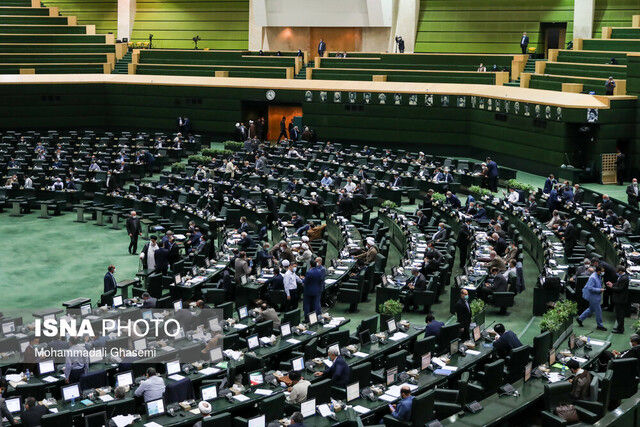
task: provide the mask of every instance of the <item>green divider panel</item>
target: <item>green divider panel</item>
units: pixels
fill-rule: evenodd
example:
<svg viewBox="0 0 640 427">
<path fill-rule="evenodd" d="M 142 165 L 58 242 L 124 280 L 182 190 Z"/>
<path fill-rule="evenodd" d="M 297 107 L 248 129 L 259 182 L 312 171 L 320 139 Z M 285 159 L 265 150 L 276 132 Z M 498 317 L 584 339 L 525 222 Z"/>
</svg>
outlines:
<svg viewBox="0 0 640 427">
<path fill-rule="evenodd" d="M 560 51 L 558 54 L 557 62 L 572 62 L 581 63 L 604 64 L 610 63 L 611 59 L 614 57 L 619 65 L 627 65 L 627 57 L 626 53 L 604 52 L 598 52 L 581 50 L 579 51 Z"/>
<path fill-rule="evenodd" d="M 59 16 L 55 17 L 47 16 L 0 16 L 0 24 L 27 25 L 67 25 L 68 23 L 67 17 Z"/>
<path fill-rule="evenodd" d="M 286 78 L 286 68 L 262 68 L 255 67 L 239 68 L 220 66 L 190 67 L 188 66 L 175 66 L 169 65 L 165 66 L 161 66 L 150 64 L 141 64 L 137 66 L 136 74 L 172 75 L 206 76 L 213 77 L 216 71 L 229 71 L 229 77 L 234 77 L 273 78 Z"/>
<path fill-rule="evenodd" d="M 20 44 L 22 45 L 4 44 L 0 44 L 0 53 L 22 53 L 26 52 L 35 53 L 115 53 L 115 44 L 69 44 L 65 45 L 47 44 L 38 45 L 36 44 Z"/>
<path fill-rule="evenodd" d="M 0 15 L 10 15 L 33 16 L 49 16 L 49 10 L 45 8 L 20 7 L 4 7 L 7 6 L 4 2 L 0 4 L 0 6 L 4 6 L 0 10 Z"/>
<path fill-rule="evenodd" d="M 587 77 L 604 78 L 612 76 L 616 79 L 622 79 L 626 78 L 626 67 L 612 66 L 599 66 L 584 64 L 567 64 L 552 62 L 547 62 L 544 73 L 549 74 Z"/>
<path fill-rule="evenodd" d="M 0 34 L 58 34 L 63 35 L 61 34 L 86 35 L 86 28 L 83 26 L 66 26 L 60 25 L 56 26 L 38 25 L 22 25 L 18 24 L 14 25 L 0 25 Z"/>
<path fill-rule="evenodd" d="M 4 54 L 0 56 L 0 63 L 6 64 L 9 63 L 23 63 L 27 64 L 34 63 L 107 63 L 107 54 L 83 54 L 47 55 L 43 55 L 35 54 L 31 55 L 25 54 Z"/>
<path fill-rule="evenodd" d="M 601 29 L 603 26 L 610 27 L 627 27 L 631 26 L 631 16 L 638 13 L 639 6 L 637 0 L 596 0 L 595 5 L 593 29 L 595 38 L 601 37 Z"/>
<path fill-rule="evenodd" d="M 86 73 L 96 73 L 101 74 L 104 72 L 102 64 L 85 64 L 81 65 L 75 64 L 36 64 L 25 66 L 23 66 L 0 64 L 0 74 L 18 74 L 21 67 L 22 68 L 34 68 L 37 74 L 53 74 Z"/>
<path fill-rule="evenodd" d="M 583 49 L 586 50 L 617 51 L 632 51 L 636 52 L 640 51 L 640 40 L 611 39 L 585 39 L 583 42 Z"/>
<path fill-rule="evenodd" d="M 95 25 L 97 34 L 117 33 L 117 0 L 41 0 L 45 6 L 58 7 L 62 15 L 72 16 L 76 16 L 78 20 L 78 25 Z"/>
</svg>

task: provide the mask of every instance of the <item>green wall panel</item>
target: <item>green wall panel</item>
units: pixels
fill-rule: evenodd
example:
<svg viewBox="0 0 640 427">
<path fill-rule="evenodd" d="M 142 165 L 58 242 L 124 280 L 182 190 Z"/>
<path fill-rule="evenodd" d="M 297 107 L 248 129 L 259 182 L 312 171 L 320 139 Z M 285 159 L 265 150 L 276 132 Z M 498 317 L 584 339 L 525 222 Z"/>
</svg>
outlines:
<svg viewBox="0 0 640 427">
<path fill-rule="evenodd" d="M 76 16 L 78 20 L 78 25 L 96 25 L 96 34 L 117 33 L 117 0 L 42 0 L 43 5 L 51 7 L 58 7 L 61 14 L 67 16 Z"/>
</svg>

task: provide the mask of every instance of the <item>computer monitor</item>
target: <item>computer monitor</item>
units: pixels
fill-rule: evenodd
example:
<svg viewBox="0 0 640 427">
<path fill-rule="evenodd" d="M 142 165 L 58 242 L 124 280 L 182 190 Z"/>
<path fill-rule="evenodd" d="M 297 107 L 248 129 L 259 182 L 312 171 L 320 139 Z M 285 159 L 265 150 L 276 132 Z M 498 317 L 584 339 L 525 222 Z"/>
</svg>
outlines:
<svg viewBox="0 0 640 427">
<path fill-rule="evenodd" d="M 313 325 L 317 323 L 318 319 L 317 318 L 317 314 L 314 312 L 310 312 L 308 315 L 308 321 L 309 325 Z"/>
<path fill-rule="evenodd" d="M 212 363 L 217 363 L 223 360 L 223 354 L 222 347 L 218 347 L 211 349 L 209 353 L 210 354 L 210 358 Z"/>
<path fill-rule="evenodd" d="M 180 300 L 173 302 L 173 304 L 174 310 L 177 311 L 182 309 L 183 307 L 182 301 Z"/>
<path fill-rule="evenodd" d="M 31 342 L 27 340 L 27 341 L 20 342 L 20 349 L 21 353 L 25 353 L 24 352 L 29 345 L 30 343 Z"/>
<path fill-rule="evenodd" d="M 527 382 L 531 378 L 532 366 L 532 362 L 530 362 L 525 366 L 524 377 L 524 381 Z"/>
<path fill-rule="evenodd" d="M 12 397 L 14 398 L 9 398 L 5 400 L 6 406 L 8 411 L 13 414 L 18 413 L 22 411 L 21 398 L 19 397 Z"/>
<path fill-rule="evenodd" d="M 174 277 L 174 284 L 176 285 L 180 285 L 182 283 L 182 279 L 180 274 L 176 274 Z"/>
<path fill-rule="evenodd" d="M 387 328 L 388 332 L 392 333 L 396 331 L 397 327 L 396 324 L 395 319 L 389 319 L 387 322 Z"/>
<path fill-rule="evenodd" d="M 142 313 L 142 319 L 148 321 L 153 319 L 153 313 L 151 310 L 147 310 Z"/>
<path fill-rule="evenodd" d="M 180 360 L 175 360 L 166 363 L 166 373 L 169 377 L 169 375 L 173 375 L 180 372 L 181 370 Z"/>
<path fill-rule="evenodd" d="M 124 386 L 122 387 L 134 385 L 133 384 L 133 375 L 132 371 L 128 371 L 126 372 L 118 373 L 116 376 L 116 386 Z"/>
<path fill-rule="evenodd" d="M 290 334 L 291 336 L 291 328 L 289 323 L 285 323 L 280 326 L 281 331 L 281 337 L 284 338 L 289 336 Z"/>
<path fill-rule="evenodd" d="M 475 326 L 473 329 L 473 340 L 475 341 L 479 341 L 481 338 L 481 333 L 480 326 Z"/>
<path fill-rule="evenodd" d="M 304 418 L 312 416 L 315 414 L 316 406 L 316 401 L 315 399 L 311 399 L 301 403 L 301 408 L 300 412 Z"/>
<path fill-rule="evenodd" d="M 44 375 L 55 371 L 55 367 L 54 362 L 53 360 L 47 360 L 38 363 L 38 367 L 39 375 Z"/>
<path fill-rule="evenodd" d="M 347 385 L 346 390 L 346 402 L 350 402 L 358 398 L 360 394 L 359 383 L 360 382 L 356 382 L 351 384 Z"/>
<path fill-rule="evenodd" d="M 340 354 L 340 351 L 339 344 L 335 343 L 337 344 L 332 344 L 332 345 L 328 347 L 327 351 L 328 353 L 332 350 L 335 350 L 337 354 Z"/>
<path fill-rule="evenodd" d="M 123 305 L 123 299 L 121 295 L 116 295 L 118 296 L 114 296 L 113 299 L 112 307 L 115 308 L 119 307 Z"/>
<path fill-rule="evenodd" d="M 460 340 L 459 339 L 455 339 L 450 342 L 450 350 L 449 354 L 452 355 L 456 354 L 458 352 L 459 348 L 459 344 Z"/>
<path fill-rule="evenodd" d="M 266 425 L 266 419 L 265 415 L 262 415 L 255 417 L 248 420 L 247 427 L 265 427 Z"/>
<path fill-rule="evenodd" d="M 569 349 L 573 351 L 576 345 L 575 336 L 576 335 L 572 333 L 569 337 Z"/>
<path fill-rule="evenodd" d="M 217 387 L 214 383 L 213 385 L 210 385 L 201 387 L 201 392 L 202 400 L 209 401 L 213 400 L 217 398 Z"/>
<path fill-rule="evenodd" d="M 303 371 L 305 367 L 304 360 L 304 358 L 303 357 L 299 357 L 292 360 L 292 367 L 293 371 Z"/>
<path fill-rule="evenodd" d="M 244 319 L 244 318 L 248 317 L 248 310 L 247 306 L 242 306 L 238 308 L 238 316 L 240 320 Z"/>
<path fill-rule="evenodd" d="M 62 388 L 62 396 L 64 401 L 71 401 L 76 399 L 80 397 L 80 392 L 79 385 L 77 384 L 74 384 L 63 387 Z"/>
<path fill-rule="evenodd" d="M 556 353 L 553 349 L 549 351 L 549 357 L 548 362 L 549 366 L 551 366 L 556 363 Z"/>
<path fill-rule="evenodd" d="M 159 416 L 165 414 L 165 409 L 164 402 L 163 398 L 158 399 L 146 402 L 146 408 L 148 418 Z"/>
<path fill-rule="evenodd" d="M 5 335 L 15 332 L 15 322 L 12 321 L 8 322 L 2 323 L 2 333 Z"/>
<path fill-rule="evenodd" d="M 82 305 L 80 308 L 81 315 L 85 316 L 91 314 L 91 305 L 89 304 L 84 304 L 86 305 Z"/>
<path fill-rule="evenodd" d="M 431 352 L 429 352 L 421 356 L 421 370 L 425 370 L 426 369 L 430 366 L 431 362 Z"/>
<path fill-rule="evenodd" d="M 396 382 L 396 378 L 398 371 L 397 367 L 393 367 L 386 370 L 386 382 L 387 386 L 391 385 Z"/>
<path fill-rule="evenodd" d="M 247 345 L 249 350 L 252 350 L 259 347 L 259 340 L 258 335 L 252 335 L 247 338 Z"/>
<path fill-rule="evenodd" d="M 249 381 L 250 385 L 254 386 L 255 385 L 260 385 L 264 383 L 264 378 L 262 372 L 254 372 L 249 374 Z"/>
<path fill-rule="evenodd" d="M 368 329 L 364 330 L 358 334 L 359 336 L 359 340 L 362 347 L 371 343 L 371 335 Z"/>
<path fill-rule="evenodd" d="M 147 347 L 146 338 L 143 338 L 133 341 L 134 349 L 138 351 L 146 350 Z"/>
</svg>

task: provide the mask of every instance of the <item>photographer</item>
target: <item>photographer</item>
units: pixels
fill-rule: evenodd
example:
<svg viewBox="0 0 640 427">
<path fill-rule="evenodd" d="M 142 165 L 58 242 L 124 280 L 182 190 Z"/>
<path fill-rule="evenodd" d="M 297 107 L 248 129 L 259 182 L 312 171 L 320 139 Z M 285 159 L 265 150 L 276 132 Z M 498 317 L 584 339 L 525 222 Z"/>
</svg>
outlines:
<svg viewBox="0 0 640 427">
<path fill-rule="evenodd" d="M 396 36 L 395 39 L 395 41 L 397 45 L 397 49 L 399 53 L 404 53 L 405 48 L 405 44 L 404 41 L 401 36 Z"/>
</svg>

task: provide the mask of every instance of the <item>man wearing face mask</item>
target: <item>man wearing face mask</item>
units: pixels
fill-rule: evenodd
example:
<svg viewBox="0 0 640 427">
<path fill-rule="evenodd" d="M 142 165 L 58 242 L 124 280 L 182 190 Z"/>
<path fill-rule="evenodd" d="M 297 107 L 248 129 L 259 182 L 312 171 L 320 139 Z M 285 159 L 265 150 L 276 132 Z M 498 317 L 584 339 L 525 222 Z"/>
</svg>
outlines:
<svg viewBox="0 0 640 427">
<path fill-rule="evenodd" d="M 640 190 L 638 186 L 637 178 L 633 178 L 631 184 L 627 187 L 626 191 L 628 198 L 628 204 L 634 208 L 638 208 L 638 202 L 640 194 Z"/>
<path fill-rule="evenodd" d="M 576 319 L 577 323 L 582 327 L 585 319 L 593 314 L 596 316 L 597 327 L 596 329 L 603 331 L 607 331 L 602 322 L 601 296 L 604 289 L 602 286 L 602 278 L 604 271 L 602 266 L 598 265 L 594 273 L 589 278 L 583 289 L 582 294 L 583 299 L 589 303 L 589 307 Z"/>
<path fill-rule="evenodd" d="M 629 275 L 627 274 L 624 266 L 620 264 L 617 268 L 618 279 L 614 284 L 610 281 L 606 282 L 606 286 L 612 291 L 612 299 L 616 320 L 616 326 L 612 331 L 612 333 L 620 334 L 624 333 L 624 320 L 628 302 Z"/>
<path fill-rule="evenodd" d="M 471 321 L 471 311 L 470 306 L 468 300 L 469 297 L 468 292 L 465 288 L 460 291 L 460 298 L 455 306 L 455 312 L 457 317 L 457 321 L 460 325 L 460 327 L 463 339 L 469 338 L 469 329 Z"/>
</svg>

